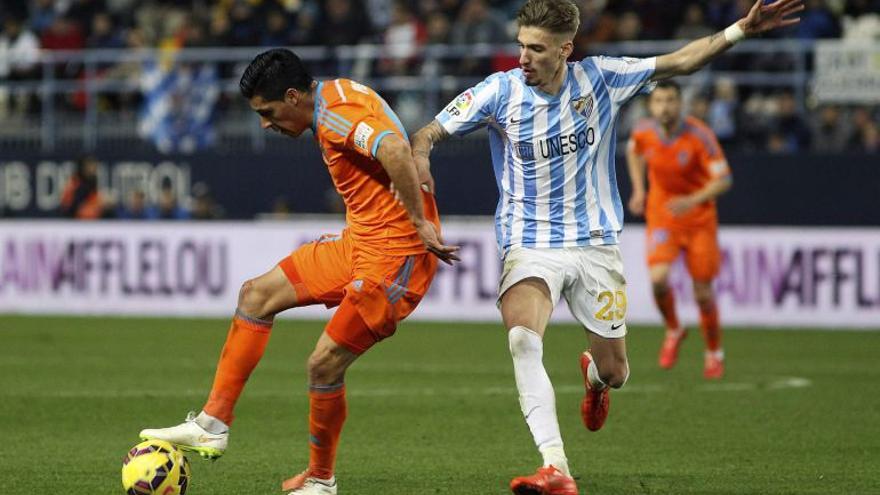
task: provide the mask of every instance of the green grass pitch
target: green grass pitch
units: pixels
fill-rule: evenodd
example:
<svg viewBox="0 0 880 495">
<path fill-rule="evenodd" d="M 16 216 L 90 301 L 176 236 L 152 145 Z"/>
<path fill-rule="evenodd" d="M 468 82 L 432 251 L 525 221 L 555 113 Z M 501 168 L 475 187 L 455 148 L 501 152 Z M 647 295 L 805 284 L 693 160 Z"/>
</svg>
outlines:
<svg viewBox="0 0 880 495">
<path fill-rule="evenodd" d="M 655 366 L 661 334 L 657 328 L 631 327 L 628 339 L 632 376 L 624 390 L 613 393 L 610 419 L 599 433 L 585 431 L 578 415 L 582 392 L 578 358 L 586 339 L 576 327 L 556 325 L 548 331 L 544 359 L 557 391 L 557 408 L 569 458 L 582 494 L 880 494 L 880 332 L 729 330 L 725 336 L 729 375 L 721 382 L 707 383 L 702 378 L 701 340 L 697 331 L 685 342 L 679 367 L 666 373 Z M 228 323 L 220 320 L 0 317 L 0 492 L 4 495 L 60 494 L 71 495 L 121 494 L 120 461 L 141 428 L 169 426 L 180 422 L 188 410 L 200 408 L 207 394 Z M 343 434 L 337 469 L 341 494 L 454 494 L 466 495 L 505 494 L 510 478 L 532 472 L 540 462 L 518 406 L 506 340 L 500 325 L 403 323 L 396 336 L 374 348 L 348 371 L 349 415 Z M 305 362 L 323 324 L 282 320 L 277 324 L 265 356 L 243 394 L 226 456 L 214 463 L 194 458 L 190 494 L 279 494 L 280 481 L 307 466 L 307 406 Z"/>
</svg>

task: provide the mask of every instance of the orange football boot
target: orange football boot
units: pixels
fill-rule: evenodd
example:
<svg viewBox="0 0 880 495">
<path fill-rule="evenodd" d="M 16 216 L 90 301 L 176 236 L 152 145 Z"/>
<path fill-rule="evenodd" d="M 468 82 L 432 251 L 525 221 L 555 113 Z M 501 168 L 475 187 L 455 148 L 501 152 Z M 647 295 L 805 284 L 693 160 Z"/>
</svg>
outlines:
<svg viewBox="0 0 880 495">
<path fill-rule="evenodd" d="M 722 351 L 706 351 L 704 359 L 704 378 L 711 380 L 720 379 L 724 376 L 724 357 Z"/>
<path fill-rule="evenodd" d="M 539 468 L 534 475 L 514 478 L 511 482 L 510 486 L 512 493 L 519 495 L 578 495 L 578 489 L 573 478 L 564 474 L 553 466 Z"/>
<path fill-rule="evenodd" d="M 663 343 L 660 350 L 659 359 L 659 366 L 664 369 L 670 369 L 676 364 L 679 350 L 683 342 L 687 335 L 687 329 L 673 330 L 667 329 Z"/>
<path fill-rule="evenodd" d="M 595 390 L 591 385 L 588 378 L 588 368 L 593 358 L 589 352 L 585 351 L 580 358 L 580 364 L 582 373 L 584 378 L 585 394 L 581 404 L 581 413 L 583 422 L 587 429 L 591 431 L 597 431 L 602 428 L 608 415 L 610 404 L 609 386 L 599 390 Z"/>
</svg>

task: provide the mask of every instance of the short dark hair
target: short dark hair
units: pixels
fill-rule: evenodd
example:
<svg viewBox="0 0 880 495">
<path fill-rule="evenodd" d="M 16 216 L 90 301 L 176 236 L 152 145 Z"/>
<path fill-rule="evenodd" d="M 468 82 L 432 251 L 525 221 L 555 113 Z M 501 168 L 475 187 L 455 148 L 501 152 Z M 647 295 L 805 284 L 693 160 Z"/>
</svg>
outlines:
<svg viewBox="0 0 880 495">
<path fill-rule="evenodd" d="M 682 91 L 680 84 L 675 81 L 670 79 L 668 79 L 657 82 L 655 89 L 674 89 L 676 93 L 680 96 Z"/>
<path fill-rule="evenodd" d="M 580 15 L 577 5 L 571 0 L 528 0 L 519 10 L 517 14 L 517 22 L 519 27 L 536 27 L 544 29 L 554 34 L 561 34 L 573 36 L 577 34 L 580 21 Z"/>
<path fill-rule="evenodd" d="M 259 96 L 268 101 L 275 101 L 283 99 L 285 93 L 290 87 L 303 91 L 310 91 L 313 79 L 299 57 L 293 52 L 287 49 L 277 48 L 263 52 L 256 56 L 246 69 L 240 80 L 240 91 L 243 96 L 248 99 Z"/>
</svg>

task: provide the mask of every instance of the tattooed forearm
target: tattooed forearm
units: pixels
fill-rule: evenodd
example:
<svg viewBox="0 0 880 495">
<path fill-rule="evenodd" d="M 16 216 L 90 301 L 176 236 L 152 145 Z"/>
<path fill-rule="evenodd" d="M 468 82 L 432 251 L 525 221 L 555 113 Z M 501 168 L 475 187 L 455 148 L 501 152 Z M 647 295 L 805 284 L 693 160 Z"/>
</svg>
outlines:
<svg viewBox="0 0 880 495">
<path fill-rule="evenodd" d="M 413 137 L 411 141 L 411 146 L 413 154 L 428 157 L 434 144 L 441 141 L 445 140 L 449 135 L 445 129 L 435 120 L 430 123 L 418 131 Z"/>
</svg>

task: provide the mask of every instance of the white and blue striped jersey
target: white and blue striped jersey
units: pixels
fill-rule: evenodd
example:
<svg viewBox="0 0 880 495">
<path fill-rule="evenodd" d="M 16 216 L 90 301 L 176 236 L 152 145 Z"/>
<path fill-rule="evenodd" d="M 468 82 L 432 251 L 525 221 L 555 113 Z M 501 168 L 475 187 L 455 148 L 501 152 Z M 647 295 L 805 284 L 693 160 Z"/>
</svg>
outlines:
<svg viewBox="0 0 880 495">
<path fill-rule="evenodd" d="M 621 107 L 635 95 L 650 89 L 656 59 L 589 57 L 581 61 L 568 63 L 568 75 L 558 95 L 552 96 L 525 84 L 521 69 L 496 73 L 461 94 L 435 117 L 450 135 L 464 135 L 486 125 L 489 129 L 492 161 L 500 196 L 495 216 L 496 237 L 502 253 L 514 246 L 545 248 L 616 244 L 623 222 L 623 210 L 616 182 L 615 165 L 616 142 L 615 123 Z"/>
</svg>

